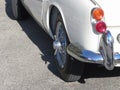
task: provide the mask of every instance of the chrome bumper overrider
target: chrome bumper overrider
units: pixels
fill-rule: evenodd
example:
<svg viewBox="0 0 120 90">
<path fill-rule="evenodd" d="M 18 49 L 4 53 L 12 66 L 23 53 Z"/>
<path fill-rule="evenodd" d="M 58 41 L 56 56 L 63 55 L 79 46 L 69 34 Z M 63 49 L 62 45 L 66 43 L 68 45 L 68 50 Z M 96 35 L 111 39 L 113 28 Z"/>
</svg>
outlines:
<svg viewBox="0 0 120 90">
<path fill-rule="evenodd" d="M 91 51 L 87 50 L 85 50 L 81 48 L 76 45 L 70 44 L 67 49 L 68 54 L 75 58 L 76 59 L 80 61 L 90 63 L 103 64 L 107 70 L 113 70 L 114 68 L 114 66 L 118 66 L 119 63 L 120 65 L 120 54 L 118 53 L 114 53 L 113 46 L 114 41 L 112 36 L 109 30 L 108 32 L 107 30 L 106 34 L 105 32 L 101 38 L 100 45 L 100 50 L 99 48 L 100 53 L 95 53 Z"/>
</svg>

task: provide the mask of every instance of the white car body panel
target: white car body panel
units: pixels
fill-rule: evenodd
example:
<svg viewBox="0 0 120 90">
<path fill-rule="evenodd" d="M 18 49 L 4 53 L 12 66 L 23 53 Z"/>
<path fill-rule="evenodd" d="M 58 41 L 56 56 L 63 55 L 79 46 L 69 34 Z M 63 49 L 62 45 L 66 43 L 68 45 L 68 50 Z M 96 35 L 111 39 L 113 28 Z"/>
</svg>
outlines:
<svg viewBox="0 0 120 90">
<path fill-rule="evenodd" d="M 97 3 L 98 1 L 98 3 L 103 9 L 105 13 L 105 20 L 108 26 L 120 26 L 120 14 L 119 10 L 120 6 L 120 1 L 118 0 L 109 1 L 111 0 L 106 0 L 100 1 L 102 0 L 96 0 Z"/>
<path fill-rule="evenodd" d="M 43 26 L 42 21 L 43 7 L 43 0 L 21 0 L 29 13 L 30 13 L 41 26 Z"/>
<path fill-rule="evenodd" d="M 106 0 L 100 1 L 102 0 L 96 0 L 97 3 L 103 8 L 105 15 L 105 21 L 108 27 L 107 29 L 111 32 L 114 39 L 114 52 L 119 52 L 120 54 L 120 44 L 117 39 L 118 35 L 119 33 L 120 35 L 120 10 L 119 12 L 120 4 L 119 6 L 120 1 L 119 0 L 109 1 L 111 0 Z"/>
<path fill-rule="evenodd" d="M 120 52 L 120 45 L 117 40 L 117 36 L 120 32 L 119 22 L 120 20 L 120 13 L 119 13 L 115 10 L 118 9 L 120 7 L 119 2 L 119 0 L 112 1 L 104 0 L 103 1 L 99 0 L 93 1 L 95 0 L 22 0 L 22 3 L 23 1 L 25 7 L 32 13 L 32 15 L 37 21 L 52 38 L 53 38 L 53 36 L 50 29 L 49 22 L 49 17 L 51 6 L 53 5 L 58 8 L 62 16 L 66 30 L 67 33 L 70 41 L 71 43 L 76 44 L 84 49 L 89 50 L 95 52 L 99 52 L 99 46 L 101 35 L 101 34 L 96 33 L 91 23 L 91 10 L 96 7 L 100 7 L 99 6 L 105 11 L 105 20 L 106 24 L 110 27 L 107 28 L 112 34 L 114 38 L 114 52 Z"/>
</svg>

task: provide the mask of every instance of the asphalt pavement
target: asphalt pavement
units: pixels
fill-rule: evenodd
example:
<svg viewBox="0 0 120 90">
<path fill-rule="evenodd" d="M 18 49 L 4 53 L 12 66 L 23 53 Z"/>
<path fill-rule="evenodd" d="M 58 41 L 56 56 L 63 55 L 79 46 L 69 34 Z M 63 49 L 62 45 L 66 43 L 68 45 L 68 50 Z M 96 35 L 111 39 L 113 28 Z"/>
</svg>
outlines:
<svg viewBox="0 0 120 90">
<path fill-rule="evenodd" d="M 31 17 L 23 21 L 17 21 L 13 19 L 13 17 L 11 9 L 11 0 L 0 0 L 0 90 L 120 90 L 120 68 L 116 68 L 112 71 L 108 71 L 103 67 L 91 64 L 86 64 L 85 72 L 84 73 L 81 80 L 74 82 L 65 82 L 61 79 L 58 71 L 57 70 L 55 64 L 54 66 L 54 61 L 52 45 L 52 41 L 50 38 L 41 28 Z"/>
</svg>

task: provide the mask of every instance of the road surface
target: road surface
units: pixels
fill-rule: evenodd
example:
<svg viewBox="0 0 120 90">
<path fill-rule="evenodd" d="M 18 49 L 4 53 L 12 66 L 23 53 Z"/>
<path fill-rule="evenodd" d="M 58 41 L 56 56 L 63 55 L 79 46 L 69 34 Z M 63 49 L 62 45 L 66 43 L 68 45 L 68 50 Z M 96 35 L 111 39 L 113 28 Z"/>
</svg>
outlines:
<svg viewBox="0 0 120 90">
<path fill-rule="evenodd" d="M 11 5 L 10 0 L 0 0 L 0 90 L 120 90 L 120 68 L 116 68 L 112 71 L 106 71 L 104 67 L 100 67 L 92 64 L 87 64 L 83 75 L 81 80 L 74 82 L 69 83 L 65 82 L 61 79 L 59 74 L 53 61 L 54 60 L 53 55 L 52 45 L 52 41 L 48 35 L 43 31 L 31 17 L 26 20 L 22 21 L 17 21 L 13 19 L 13 16 L 11 10 Z"/>
</svg>

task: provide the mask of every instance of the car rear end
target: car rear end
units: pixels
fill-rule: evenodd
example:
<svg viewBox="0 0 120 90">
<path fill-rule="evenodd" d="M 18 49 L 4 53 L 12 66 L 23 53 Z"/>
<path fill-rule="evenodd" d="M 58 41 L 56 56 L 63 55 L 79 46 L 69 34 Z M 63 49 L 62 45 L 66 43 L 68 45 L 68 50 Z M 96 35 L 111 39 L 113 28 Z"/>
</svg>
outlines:
<svg viewBox="0 0 120 90">
<path fill-rule="evenodd" d="M 95 5 L 91 5 L 90 3 L 85 4 L 83 7 L 88 5 L 89 7 L 88 11 L 83 11 L 83 15 L 85 15 L 83 18 L 87 15 L 88 15 L 87 19 L 85 18 L 84 20 L 85 24 L 82 24 L 83 26 L 81 26 L 82 28 L 78 28 L 85 31 L 78 31 L 79 35 L 77 33 L 76 35 L 78 36 L 74 36 L 72 37 L 71 42 L 72 41 L 73 41 L 68 47 L 68 53 L 72 56 L 78 60 L 82 61 L 84 62 L 101 64 L 105 66 L 107 70 L 113 70 L 115 66 L 120 66 L 120 16 L 119 18 L 120 14 L 119 7 L 120 7 L 119 2 L 118 0 L 113 1 L 105 0 L 104 1 L 98 0 L 89 0 Z M 74 39 L 73 37 L 79 37 L 81 39 L 73 40 L 72 39 Z M 88 18 L 88 22 L 87 24 L 86 21 Z M 87 29 L 84 29 L 84 27 L 86 28 Z M 88 28 L 85 27 L 85 26 L 88 26 L 86 27 Z M 86 45 L 85 43 L 86 41 Z M 90 5 L 92 6 L 89 6 Z M 90 31 L 87 31 L 88 30 Z"/>
</svg>

